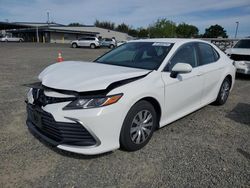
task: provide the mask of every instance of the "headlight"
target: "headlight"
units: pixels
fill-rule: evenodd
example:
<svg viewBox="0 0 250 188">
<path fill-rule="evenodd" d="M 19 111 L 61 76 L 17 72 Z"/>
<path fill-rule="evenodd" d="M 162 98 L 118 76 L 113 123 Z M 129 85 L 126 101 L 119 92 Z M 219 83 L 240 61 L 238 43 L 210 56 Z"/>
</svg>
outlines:
<svg viewBox="0 0 250 188">
<path fill-rule="evenodd" d="M 244 65 L 242 66 L 246 65 L 246 63 L 242 61 L 243 62 L 239 62 L 239 65 Z"/>
<path fill-rule="evenodd" d="M 80 109 L 85 109 L 92 108 L 101 107 L 113 104 L 117 102 L 122 96 L 124 94 L 118 94 L 116 95 L 108 96 L 104 97 L 90 98 L 80 98 L 74 101 L 73 101 L 64 107 L 63 110 Z"/>
</svg>

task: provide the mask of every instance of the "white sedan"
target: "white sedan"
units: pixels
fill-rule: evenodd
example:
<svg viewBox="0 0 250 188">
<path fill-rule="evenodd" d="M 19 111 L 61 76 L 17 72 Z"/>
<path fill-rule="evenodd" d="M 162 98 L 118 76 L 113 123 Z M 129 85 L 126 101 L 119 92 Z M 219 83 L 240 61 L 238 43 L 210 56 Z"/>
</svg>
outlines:
<svg viewBox="0 0 250 188">
<path fill-rule="evenodd" d="M 152 136 L 155 129 L 162 127 L 200 108 L 213 102 L 221 106 L 226 102 L 235 80 L 235 68 L 232 61 L 214 45 L 200 40 L 188 39 L 147 39 L 145 40 L 131 41 L 103 55 L 93 62 L 87 62 L 71 61 L 54 64 L 46 68 L 39 76 L 40 82 L 29 84 L 30 89 L 27 96 L 27 110 L 28 114 L 27 125 L 31 132 L 53 145 L 61 149 L 76 153 L 92 155 L 106 152 L 120 148 L 130 151 L 139 150 L 147 144 Z"/>
<path fill-rule="evenodd" d="M 17 37 L 12 37 L 6 36 L 1 38 L 0 37 L 0 41 L 3 42 L 22 42 L 25 40 L 23 38 Z"/>
<path fill-rule="evenodd" d="M 231 59 L 235 61 L 235 65 L 238 73 L 247 74 L 249 74 L 250 76 L 250 39 L 242 39 L 238 41 L 233 48 L 227 49 L 226 52 L 230 57 Z"/>
</svg>

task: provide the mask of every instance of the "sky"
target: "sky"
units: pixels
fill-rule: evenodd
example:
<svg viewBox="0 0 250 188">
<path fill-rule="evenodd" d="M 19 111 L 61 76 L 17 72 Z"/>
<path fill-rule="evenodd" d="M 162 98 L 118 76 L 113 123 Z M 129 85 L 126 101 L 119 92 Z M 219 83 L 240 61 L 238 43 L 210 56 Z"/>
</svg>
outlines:
<svg viewBox="0 0 250 188">
<path fill-rule="evenodd" d="M 87 25 L 92 25 L 95 21 L 97 19 L 101 21 L 111 21 L 117 23 L 115 24 L 126 23 L 134 28 L 141 27 L 146 27 L 154 22 L 159 18 L 166 18 L 173 21 L 178 24 L 183 22 L 197 26 L 199 29 L 200 34 L 204 33 L 205 29 L 212 25 L 218 24 L 224 27 L 230 37 L 234 37 L 236 28 L 236 22 L 239 22 L 238 38 L 243 37 L 250 36 L 250 0 L 125 0 L 54 0 L 0 0 L 0 21 L 18 22 L 22 21 L 31 22 L 47 22 L 47 12 L 50 12 L 50 21 L 63 24 L 68 24 L 74 22 L 78 22 Z"/>
</svg>

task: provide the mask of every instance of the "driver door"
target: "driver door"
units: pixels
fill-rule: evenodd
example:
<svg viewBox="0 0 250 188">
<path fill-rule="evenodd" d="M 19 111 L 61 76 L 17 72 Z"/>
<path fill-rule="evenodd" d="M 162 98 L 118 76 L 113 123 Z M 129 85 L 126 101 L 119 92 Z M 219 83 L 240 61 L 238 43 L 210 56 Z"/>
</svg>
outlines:
<svg viewBox="0 0 250 188">
<path fill-rule="evenodd" d="M 162 78 L 165 84 L 165 110 L 167 119 L 167 123 L 174 121 L 188 114 L 197 109 L 201 106 L 201 100 L 204 82 L 204 77 L 203 79 L 202 73 L 197 65 L 198 65 L 198 55 L 197 50 L 194 43 L 188 43 L 180 47 L 172 57 L 162 73 Z M 172 68 L 178 63 L 189 63 L 192 67 L 192 71 L 189 73 L 178 74 L 176 78 L 170 77 L 171 72 Z"/>
</svg>

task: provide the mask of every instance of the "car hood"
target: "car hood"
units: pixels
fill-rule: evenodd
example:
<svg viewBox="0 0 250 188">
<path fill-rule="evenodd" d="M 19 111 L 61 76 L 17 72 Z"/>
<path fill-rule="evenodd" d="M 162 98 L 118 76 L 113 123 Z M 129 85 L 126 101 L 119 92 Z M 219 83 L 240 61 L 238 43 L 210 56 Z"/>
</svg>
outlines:
<svg viewBox="0 0 250 188">
<path fill-rule="evenodd" d="M 111 83 L 122 80 L 144 75 L 151 71 L 147 70 L 133 68 L 130 68 L 119 66 L 90 62 L 69 61 L 58 63 L 51 65 L 45 69 L 40 73 L 39 78 L 44 86 L 46 86 L 50 88 L 66 90 L 70 90 L 79 92 L 101 90 L 106 89 Z"/>
<path fill-rule="evenodd" d="M 244 55 L 250 55 L 250 49 L 242 48 L 229 48 L 231 49 L 227 49 L 226 52 L 227 54 L 231 54 Z"/>
</svg>

